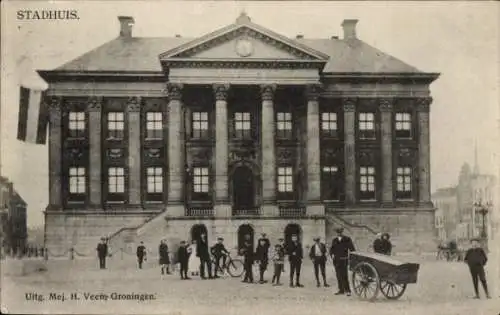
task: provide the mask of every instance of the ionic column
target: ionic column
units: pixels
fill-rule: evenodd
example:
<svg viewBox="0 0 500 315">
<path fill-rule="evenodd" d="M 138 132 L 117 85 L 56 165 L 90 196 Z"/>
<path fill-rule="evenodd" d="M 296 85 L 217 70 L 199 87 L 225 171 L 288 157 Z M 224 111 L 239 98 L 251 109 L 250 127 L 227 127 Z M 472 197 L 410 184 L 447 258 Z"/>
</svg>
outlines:
<svg viewBox="0 0 500 315">
<path fill-rule="evenodd" d="M 388 99 L 381 99 L 379 105 L 381 116 L 381 133 L 382 173 L 382 203 L 387 206 L 393 203 L 393 188 L 392 171 L 393 167 L 392 158 L 392 100 Z"/>
<path fill-rule="evenodd" d="M 61 123 L 62 119 L 61 110 L 61 97 L 52 97 L 49 101 L 49 185 L 50 189 L 49 200 L 49 209 L 58 210 L 62 209 L 62 197 L 61 193 L 62 185 L 61 179 L 62 169 L 62 131 Z"/>
<path fill-rule="evenodd" d="M 356 177 L 355 132 L 355 107 L 356 101 L 353 99 L 343 99 L 344 123 L 344 144 L 345 184 L 345 204 L 354 204 L 356 201 Z"/>
<path fill-rule="evenodd" d="M 306 92 L 307 96 L 307 153 L 307 199 L 309 203 L 319 202 L 321 194 L 320 183 L 320 157 L 319 120 L 319 104 L 318 100 L 319 94 L 319 87 L 315 85 L 307 86 Z"/>
<path fill-rule="evenodd" d="M 419 161 L 419 175 L 418 179 L 419 185 L 419 204 L 430 204 L 431 201 L 430 196 L 430 150 L 429 117 L 430 105 L 432 101 L 431 96 L 426 98 L 421 98 L 417 100 L 418 121 L 419 135 L 418 151 Z"/>
<path fill-rule="evenodd" d="M 228 167 L 228 134 L 227 111 L 227 96 L 229 85 L 220 85 L 218 84 L 213 86 L 216 101 L 215 106 L 216 123 L 215 124 L 216 130 L 215 135 L 216 139 L 215 146 L 215 197 L 216 203 L 227 203 L 229 199 L 228 196 L 228 175 L 227 171 Z"/>
<path fill-rule="evenodd" d="M 184 155 L 182 125 L 182 85 L 176 84 L 170 84 L 167 86 L 169 99 L 168 110 L 168 156 L 169 168 L 168 191 L 168 204 L 182 204 L 183 199 L 184 177 Z"/>
<path fill-rule="evenodd" d="M 133 205 L 137 205 L 141 204 L 141 139 L 140 116 L 141 97 L 131 97 L 127 103 L 128 123 L 128 165 L 129 181 L 128 185 L 129 195 L 129 204 Z"/>
<path fill-rule="evenodd" d="M 261 122 L 262 126 L 261 139 L 262 165 L 262 171 L 263 203 L 271 203 L 275 201 L 276 195 L 276 176 L 274 132 L 275 132 L 274 113 L 274 106 L 273 102 L 276 86 L 272 85 L 261 86 L 262 105 Z"/>
<path fill-rule="evenodd" d="M 89 101 L 88 107 L 89 131 L 89 179 L 90 193 L 89 199 L 91 206 L 96 208 L 100 206 L 102 202 L 101 191 L 101 124 L 101 119 L 102 97 L 92 97 Z"/>
</svg>

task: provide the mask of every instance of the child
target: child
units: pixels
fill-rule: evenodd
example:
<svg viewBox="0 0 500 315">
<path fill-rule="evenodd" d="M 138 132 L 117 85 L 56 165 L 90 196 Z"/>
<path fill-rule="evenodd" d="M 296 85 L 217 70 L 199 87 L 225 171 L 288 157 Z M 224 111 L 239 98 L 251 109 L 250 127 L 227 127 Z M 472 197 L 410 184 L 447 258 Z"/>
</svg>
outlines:
<svg viewBox="0 0 500 315">
<path fill-rule="evenodd" d="M 487 261 L 487 257 L 483 249 L 479 245 L 479 239 L 471 239 L 472 247 L 466 253 L 464 260 L 468 265 L 472 277 L 475 294 L 475 299 L 479 299 L 478 280 L 480 280 L 484 290 L 487 298 L 489 299 L 490 297 L 488 290 L 487 283 L 485 275 L 484 267 Z"/>
<path fill-rule="evenodd" d="M 177 257 L 180 267 L 180 272 L 181 280 L 187 280 L 192 279 L 187 276 L 188 273 L 188 267 L 189 257 L 190 255 L 185 241 L 180 241 L 180 246 L 177 253 Z"/>
<path fill-rule="evenodd" d="M 276 244 L 274 254 L 272 258 L 274 265 L 274 274 L 272 280 L 272 285 L 277 286 L 281 285 L 280 280 L 281 273 L 283 272 L 284 262 L 285 251 L 283 246 L 279 244 Z"/>
<path fill-rule="evenodd" d="M 138 265 L 139 269 L 143 269 L 142 268 L 143 261 L 146 261 L 147 260 L 146 253 L 146 249 L 142 240 L 137 248 L 136 253 L 138 261 Z"/>
<path fill-rule="evenodd" d="M 164 275 L 166 271 L 166 274 L 171 274 L 169 266 L 170 265 L 170 261 L 168 245 L 167 246 L 166 240 L 161 240 L 161 242 L 159 246 L 159 263 L 161 267 L 161 274 Z"/>
<path fill-rule="evenodd" d="M 196 252 L 197 244 L 196 240 L 193 240 L 191 245 L 187 248 L 189 255 L 188 265 L 188 269 L 191 270 L 191 276 L 195 276 L 199 275 L 199 271 L 200 263 L 199 259 L 196 256 Z"/>
</svg>

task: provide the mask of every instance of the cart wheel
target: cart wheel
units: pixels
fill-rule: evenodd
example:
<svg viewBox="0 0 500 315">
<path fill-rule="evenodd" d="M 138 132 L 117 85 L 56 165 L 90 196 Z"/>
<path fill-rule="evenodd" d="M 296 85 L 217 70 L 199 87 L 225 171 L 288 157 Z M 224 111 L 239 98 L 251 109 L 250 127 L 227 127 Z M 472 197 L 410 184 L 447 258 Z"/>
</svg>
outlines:
<svg viewBox="0 0 500 315">
<path fill-rule="evenodd" d="M 353 288 L 355 294 L 362 299 L 372 301 L 376 298 L 379 292 L 380 288 L 380 278 L 378 273 L 376 269 L 370 263 L 363 262 L 356 265 L 353 270 L 352 280 L 352 284 Z"/>
<path fill-rule="evenodd" d="M 243 273 L 244 272 L 243 263 L 241 260 L 237 259 L 233 259 L 228 263 L 227 270 L 229 274 L 233 277 L 241 277 L 241 276 Z"/>
<path fill-rule="evenodd" d="M 395 300 L 400 298 L 404 293 L 406 289 L 407 285 L 408 284 L 396 284 L 390 281 L 381 280 L 380 289 L 384 296 L 388 299 Z"/>
</svg>

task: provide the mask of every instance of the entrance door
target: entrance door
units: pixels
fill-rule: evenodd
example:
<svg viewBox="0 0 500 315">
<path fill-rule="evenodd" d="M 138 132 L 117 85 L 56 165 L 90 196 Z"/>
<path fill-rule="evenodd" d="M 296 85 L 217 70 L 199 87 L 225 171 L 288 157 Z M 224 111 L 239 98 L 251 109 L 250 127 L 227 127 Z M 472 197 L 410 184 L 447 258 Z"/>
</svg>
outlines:
<svg viewBox="0 0 500 315">
<path fill-rule="evenodd" d="M 285 228 L 285 232 L 284 230 L 285 236 L 285 245 L 288 249 L 288 246 L 291 242 L 291 236 L 293 235 L 297 235 L 299 241 L 301 241 L 302 234 L 300 225 L 296 224 L 288 224 Z"/>
<path fill-rule="evenodd" d="M 203 234 L 207 235 L 207 241 L 208 239 L 208 238 L 207 229 L 205 225 L 201 224 L 195 224 L 197 225 L 193 225 L 191 229 L 191 240 L 195 240 L 198 242 L 200 241 L 201 235 L 202 234 Z"/>
<path fill-rule="evenodd" d="M 233 208 L 240 210 L 250 209 L 254 208 L 254 193 L 255 193 L 252 170 L 246 166 L 240 166 L 234 170 L 232 181 L 233 189 Z"/>
<path fill-rule="evenodd" d="M 254 246 L 254 230 L 252 226 L 248 224 L 242 224 L 238 229 L 238 252 L 240 252 L 240 250 L 243 246 L 245 239 L 245 235 L 250 235 L 250 241 L 252 245 L 253 248 Z"/>
</svg>

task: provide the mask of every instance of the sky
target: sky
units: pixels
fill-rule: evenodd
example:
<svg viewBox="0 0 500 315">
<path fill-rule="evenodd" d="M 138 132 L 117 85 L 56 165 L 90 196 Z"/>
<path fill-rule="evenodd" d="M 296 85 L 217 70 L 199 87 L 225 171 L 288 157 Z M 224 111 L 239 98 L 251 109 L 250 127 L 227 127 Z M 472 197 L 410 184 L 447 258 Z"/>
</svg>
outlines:
<svg viewBox="0 0 500 315">
<path fill-rule="evenodd" d="M 3 1 L 2 6 L 2 82 L 1 99 L 1 174 L 8 177 L 28 204 L 28 226 L 43 225 L 43 213 L 48 201 L 48 146 L 24 144 L 16 140 L 18 107 L 18 81 L 28 79 L 36 82 L 35 69 L 51 70 L 118 36 L 119 28 L 118 15 L 129 15 L 135 18 L 133 34 L 139 37 L 166 37 L 180 34 L 185 37 L 198 37 L 234 22 L 244 9 L 254 22 L 290 38 L 302 33 L 307 38 L 328 38 L 342 35 L 341 22 L 345 19 L 358 19 L 357 32 L 358 38 L 426 72 L 438 72 L 442 74 L 431 86 L 431 94 L 434 100 L 431 106 L 431 190 L 456 184 L 459 171 L 464 162 L 474 164 L 474 143 L 477 142 L 479 166 L 482 173 L 498 174 L 496 156 L 500 123 L 499 114 L 499 4 L 494 2 L 315 2 L 281 2 L 169 1 L 74 1 L 68 2 L 46 1 Z M 17 10 L 77 10 L 79 19 L 58 21 L 21 21 L 16 19 Z"/>
</svg>

